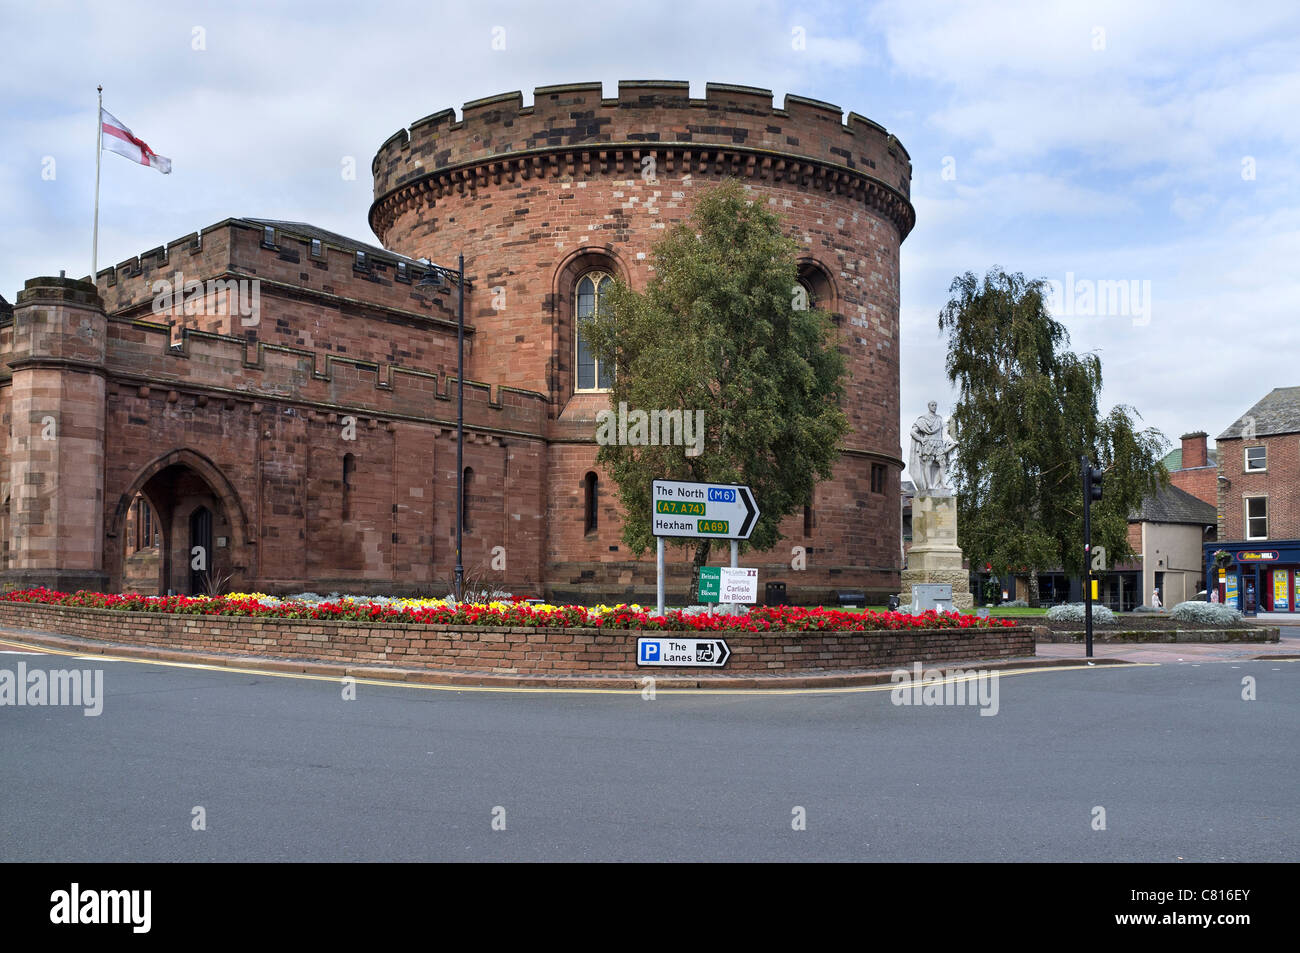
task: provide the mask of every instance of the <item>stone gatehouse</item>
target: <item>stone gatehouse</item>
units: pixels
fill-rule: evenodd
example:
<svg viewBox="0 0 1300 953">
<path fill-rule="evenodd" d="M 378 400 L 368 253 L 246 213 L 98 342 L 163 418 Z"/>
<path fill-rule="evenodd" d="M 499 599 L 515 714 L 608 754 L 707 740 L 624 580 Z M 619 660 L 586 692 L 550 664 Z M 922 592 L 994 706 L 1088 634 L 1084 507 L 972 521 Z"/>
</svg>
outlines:
<svg viewBox="0 0 1300 953">
<path fill-rule="evenodd" d="M 0 412 L 7 427 L 0 529 L 5 584 L 190 593 L 211 585 L 275 592 L 303 590 L 446 592 L 452 578 L 456 505 L 464 506 L 466 576 L 519 593 L 584 601 L 653 599 L 654 554 L 636 560 L 622 545 L 616 489 L 596 466 L 596 414 L 609 405 L 603 374 L 579 337 L 578 316 L 598 305 L 600 284 L 614 276 L 642 288 L 650 275 L 650 249 L 666 227 L 688 217 L 698 190 L 734 177 L 781 215 L 801 247 L 800 282 L 816 305 L 832 313 L 849 371 L 844 407 L 852 425 L 833 478 L 819 485 L 810 507 L 786 520 L 777 549 L 743 557 L 764 579 L 785 581 L 792 601 L 823 602 L 833 588 L 896 592 L 899 578 L 899 247 L 914 223 L 908 153 L 881 126 L 832 105 L 789 95 L 777 109 L 768 90 L 709 84 L 704 99 L 692 99 L 685 83 L 626 82 L 608 99 L 598 83 L 538 88 L 529 107 L 516 92 L 424 117 L 384 142 L 374 160 L 373 246 L 302 223 L 233 217 L 138 255 L 87 280 L 34 278 L 0 314 Z M 465 495 L 456 501 L 456 291 L 453 281 L 422 287 L 423 258 L 451 267 L 465 255 Z M 689 556 L 670 549 L 671 585 L 684 592 Z M 807 568 L 792 569 L 792 548 L 802 547 Z"/>
</svg>

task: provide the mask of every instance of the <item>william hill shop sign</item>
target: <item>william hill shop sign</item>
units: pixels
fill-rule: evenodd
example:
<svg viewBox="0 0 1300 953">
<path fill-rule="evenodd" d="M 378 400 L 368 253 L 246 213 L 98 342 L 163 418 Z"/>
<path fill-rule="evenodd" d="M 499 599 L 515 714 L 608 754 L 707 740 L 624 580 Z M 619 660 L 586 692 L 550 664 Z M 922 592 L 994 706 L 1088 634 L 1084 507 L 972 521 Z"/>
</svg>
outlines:
<svg viewBox="0 0 1300 953">
<path fill-rule="evenodd" d="M 1205 553 L 1207 574 L 1205 578 L 1212 581 L 1218 590 L 1219 602 L 1249 614 L 1260 612 L 1297 614 L 1297 597 L 1300 593 L 1300 540 L 1269 540 L 1272 549 L 1238 549 L 1218 543 L 1206 544 Z M 1231 559 L 1224 559 L 1225 552 Z"/>
</svg>

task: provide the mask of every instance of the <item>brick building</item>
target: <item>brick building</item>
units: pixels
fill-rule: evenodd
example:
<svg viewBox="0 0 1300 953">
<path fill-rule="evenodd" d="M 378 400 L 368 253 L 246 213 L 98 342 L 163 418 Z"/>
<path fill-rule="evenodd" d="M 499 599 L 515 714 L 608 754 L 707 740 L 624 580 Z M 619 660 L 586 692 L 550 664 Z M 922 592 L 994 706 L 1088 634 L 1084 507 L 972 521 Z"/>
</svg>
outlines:
<svg viewBox="0 0 1300 953">
<path fill-rule="evenodd" d="M 1203 431 L 1182 434 L 1180 447 L 1169 451 L 1163 459 L 1172 485 L 1213 506 L 1217 506 L 1217 448 L 1209 448 L 1207 444 L 1207 433 Z"/>
<path fill-rule="evenodd" d="M 1273 389 L 1218 437 L 1218 542 L 1203 547 L 1207 578 L 1217 579 L 1221 600 L 1249 611 L 1296 613 L 1297 584 L 1300 580 L 1300 386 Z M 1215 560 L 1216 552 L 1226 553 L 1226 559 Z"/>
<path fill-rule="evenodd" d="M 236 217 L 143 253 L 84 281 L 35 278 L 0 315 L 0 411 L 10 431 L 1 461 L 3 572 L 7 584 L 194 592 L 217 581 L 238 589 L 445 592 L 454 566 L 455 507 L 464 507 L 466 575 L 505 589 L 557 599 L 643 599 L 653 596 L 654 560 L 624 552 L 615 489 L 594 464 L 596 413 L 609 405 L 605 374 L 580 339 L 579 317 L 599 307 L 601 285 L 614 276 L 642 288 L 651 274 L 650 248 L 667 227 L 688 217 L 698 191 L 732 176 L 781 216 L 803 249 L 798 280 L 816 305 L 830 312 L 850 371 L 844 406 L 851 424 L 833 479 L 819 485 L 809 508 L 783 523 L 784 544 L 744 558 L 769 581 L 786 580 L 792 601 L 822 601 L 830 589 L 858 587 L 880 598 L 898 588 L 900 552 L 898 393 L 899 247 L 914 223 L 908 153 L 880 125 L 821 102 L 790 96 L 776 109 L 769 91 L 710 84 L 703 99 L 691 99 L 686 83 L 625 82 L 607 99 L 598 83 L 538 88 L 530 107 L 514 92 L 425 117 L 384 142 L 372 164 L 376 193 L 369 220 L 382 248 L 299 223 Z M 466 270 L 465 499 L 455 500 L 456 289 L 420 287 L 424 258 L 446 265 L 463 252 Z M 670 593 L 686 588 L 687 551 L 670 549 Z M 808 568 L 791 572 L 792 546 L 805 547 Z M 211 559 L 196 570 L 195 549 Z"/>
</svg>

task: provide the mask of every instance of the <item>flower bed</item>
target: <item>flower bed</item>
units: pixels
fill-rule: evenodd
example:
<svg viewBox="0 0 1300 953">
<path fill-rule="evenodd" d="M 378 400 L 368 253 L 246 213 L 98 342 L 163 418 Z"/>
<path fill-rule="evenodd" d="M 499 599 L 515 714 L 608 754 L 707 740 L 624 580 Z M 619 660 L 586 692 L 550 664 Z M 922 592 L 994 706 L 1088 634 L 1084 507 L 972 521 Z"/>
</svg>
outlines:
<svg viewBox="0 0 1300 953">
<path fill-rule="evenodd" d="M 638 631 L 843 632 L 991 628 L 1015 627 L 1015 620 L 929 612 L 916 616 L 898 613 L 852 612 L 819 608 L 756 606 L 743 615 L 689 614 L 674 609 L 660 616 L 635 605 L 585 607 L 573 606 L 528 605 L 524 603 L 450 604 L 442 600 L 399 600 L 383 604 L 351 598 L 317 603 L 283 601 L 258 594 L 239 594 L 214 598 L 181 596 L 164 597 L 79 591 L 71 594 L 42 589 L 17 590 L 0 595 L 0 601 L 54 606 L 168 614 L 420 624 L 424 625 L 634 630 Z"/>
</svg>

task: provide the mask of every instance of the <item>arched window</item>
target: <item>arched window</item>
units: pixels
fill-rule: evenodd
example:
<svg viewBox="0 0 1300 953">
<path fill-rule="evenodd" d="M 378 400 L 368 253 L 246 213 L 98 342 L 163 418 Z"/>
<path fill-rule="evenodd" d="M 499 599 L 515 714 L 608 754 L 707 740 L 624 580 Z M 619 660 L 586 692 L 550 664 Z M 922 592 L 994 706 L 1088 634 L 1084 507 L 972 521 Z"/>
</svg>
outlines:
<svg viewBox="0 0 1300 953">
<path fill-rule="evenodd" d="M 834 288 L 828 273 L 820 263 L 806 258 L 798 264 L 797 282 L 792 291 L 792 307 L 796 310 L 812 310 L 817 309 L 831 312 L 832 318 L 837 319 Z"/>
<path fill-rule="evenodd" d="M 584 533 L 589 534 L 595 532 L 598 526 L 598 479 L 595 472 L 588 472 L 584 479 Z"/>
<path fill-rule="evenodd" d="M 469 498 L 470 500 L 470 490 L 473 477 L 473 470 L 469 467 L 465 467 L 463 473 L 461 508 L 462 533 L 470 533 L 471 526 Z"/>
<path fill-rule="evenodd" d="M 575 290 L 576 391 L 605 391 L 611 389 L 613 376 L 612 367 L 599 361 L 585 340 L 584 324 L 600 314 L 608 290 L 612 287 L 613 279 L 608 273 L 593 271 L 585 274 L 578 280 Z"/>
</svg>

